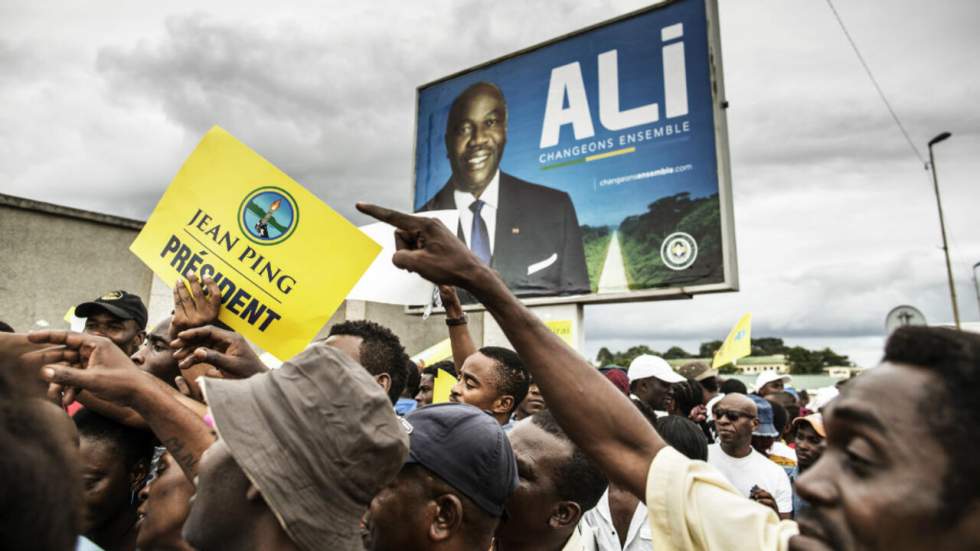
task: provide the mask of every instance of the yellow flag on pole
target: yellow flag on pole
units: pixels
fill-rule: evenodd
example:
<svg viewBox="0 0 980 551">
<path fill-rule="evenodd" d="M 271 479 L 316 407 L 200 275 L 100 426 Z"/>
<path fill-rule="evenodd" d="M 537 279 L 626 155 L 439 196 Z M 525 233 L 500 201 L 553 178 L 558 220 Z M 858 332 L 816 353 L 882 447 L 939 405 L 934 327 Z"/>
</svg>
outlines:
<svg viewBox="0 0 980 551">
<path fill-rule="evenodd" d="M 439 369 L 435 378 L 433 388 L 433 396 L 432 403 L 435 404 L 448 402 L 452 388 L 458 381 L 456 377 L 441 369 Z"/>
<path fill-rule="evenodd" d="M 734 363 L 736 359 L 751 355 L 751 313 L 746 314 L 738 321 L 714 356 L 712 368 L 716 368 L 730 363 Z"/>
</svg>

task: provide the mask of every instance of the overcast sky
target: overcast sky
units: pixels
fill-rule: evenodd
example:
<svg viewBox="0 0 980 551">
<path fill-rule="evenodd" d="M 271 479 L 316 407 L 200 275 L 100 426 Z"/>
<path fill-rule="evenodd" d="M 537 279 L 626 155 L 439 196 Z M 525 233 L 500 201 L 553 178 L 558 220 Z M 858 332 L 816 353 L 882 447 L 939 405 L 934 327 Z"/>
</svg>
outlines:
<svg viewBox="0 0 980 551">
<path fill-rule="evenodd" d="M 635 1 L 478 2 L 474 1 L 382 2 L 57 2 L 37 0 L 0 5 L 0 192 L 144 220 L 186 156 L 209 127 L 220 124 L 356 223 L 367 222 L 353 210 L 354 200 L 367 199 L 400 208 L 410 207 L 415 87 L 426 82 L 643 6 Z M 775 335 L 808 347 L 830 346 L 870 366 L 880 356 L 885 313 L 898 304 L 914 304 L 934 323 L 952 320 L 935 201 L 929 175 L 897 130 L 825 3 L 817 0 L 721 0 L 721 29 L 733 179 L 740 292 L 701 296 L 684 301 L 586 307 L 587 352 L 644 343 L 662 350 L 675 342 L 695 351 L 700 341 L 722 338 L 741 314 L 753 312 L 755 336 Z M 936 150 L 962 318 L 979 319 L 970 267 L 980 259 L 980 181 L 980 74 L 978 70 L 980 1 L 836 0 L 835 4 L 910 135 L 924 155 L 926 142 L 944 129 L 954 134 Z"/>
</svg>

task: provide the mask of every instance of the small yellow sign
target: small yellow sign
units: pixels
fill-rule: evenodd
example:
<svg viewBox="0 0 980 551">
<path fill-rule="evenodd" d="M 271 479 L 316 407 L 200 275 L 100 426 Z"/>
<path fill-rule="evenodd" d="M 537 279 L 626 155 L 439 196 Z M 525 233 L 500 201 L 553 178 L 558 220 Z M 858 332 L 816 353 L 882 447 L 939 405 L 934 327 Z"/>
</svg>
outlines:
<svg viewBox="0 0 980 551">
<path fill-rule="evenodd" d="M 558 336 L 568 345 L 574 349 L 577 349 L 576 344 L 573 337 L 572 320 L 553 320 L 544 322 L 546 326 L 552 332 Z"/>
<path fill-rule="evenodd" d="M 217 125 L 207 133 L 170 184 L 145 225 L 129 249 L 169 285 L 193 273 L 214 278 L 223 296 L 219 319 L 280 359 L 286 360 L 302 350 L 311 341 L 380 252 L 380 246 L 294 180 Z"/>
<path fill-rule="evenodd" d="M 452 359 L 452 351 L 451 342 L 448 338 L 426 349 L 411 357 L 412 361 L 423 366 L 428 366 L 447 359 Z"/>
<path fill-rule="evenodd" d="M 457 384 L 458 379 L 451 374 L 439 368 L 433 383 L 433 394 L 432 403 L 436 404 L 449 402 L 452 388 Z"/>
</svg>

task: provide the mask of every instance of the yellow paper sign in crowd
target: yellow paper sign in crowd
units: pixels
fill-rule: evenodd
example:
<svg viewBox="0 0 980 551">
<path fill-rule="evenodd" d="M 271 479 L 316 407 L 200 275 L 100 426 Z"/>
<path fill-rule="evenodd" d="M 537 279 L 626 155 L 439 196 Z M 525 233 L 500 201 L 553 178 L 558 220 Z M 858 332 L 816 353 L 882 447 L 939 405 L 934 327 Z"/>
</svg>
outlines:
<svg viewBox="0 0 980 551">
<path fill-rule="evenodd" d="M 380 246 L 294 180 L 224 130 L 216 126 L 207 133 L 171 183 L 130 249 L 169 285 L 193 273 L 212 277 L 223 295 L 220 320 L 282 360 L 293 356 L 308 344 L 340 304 L 380 251 Z"/>
</svg>

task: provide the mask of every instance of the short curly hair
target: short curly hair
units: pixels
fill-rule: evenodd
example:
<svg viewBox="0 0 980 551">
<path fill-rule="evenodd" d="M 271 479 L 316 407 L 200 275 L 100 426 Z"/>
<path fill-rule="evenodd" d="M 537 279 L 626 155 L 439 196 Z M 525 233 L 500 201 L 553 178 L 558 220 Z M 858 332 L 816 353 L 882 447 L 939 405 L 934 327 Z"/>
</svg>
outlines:
<svg viewBox="0 0 980 551">
<path fill-rule="evenodd" d="M 949 462 L 943 484 L 943 513 L 938 516 L 952 526 L 980 497 L 980 462 L 976 459 L 980 449 L 980 426 L 976 421 L 980 413 L 980 335 L 947 328 L 918 326 L 908 326 L 897 329 L 887 341 L 883 361 L 929 371 L 937 375 L 940 384 L 925 389 L 929 396 L 921 400 L 918 406 L 920 412 L 949 458 Z"/>
<path fill-rule="evenodd" d="M 493 346 L 487 346 L 479 349 L 480 353 L 495 361 L 497 367 L 495 381 L 499 397 L 509 395 L 513 397 L 514 401 L 512 408 L 508 413 L 513 413 L 526 396 L 530 385 L 530 375 L 520 358 L 514 351 L 505 348 Z"/>
<path fill-rule="evenodd" d="M 608 479 L 598 466 L 590 460 L 582 450 L 572 442 L 549 410 L 541 410 L 530 417 L 532 423 L 548 433 L 570 444 L 572 448 L 572 455 L 559 467 L 558 478 L 555 485 L 559 496 L 564 500 L 572 501 L 579 504 L 582 508 L 583 513 L 595 507 L 608 486 Z"/>
<path fill-rule="evenodd" d="M 405 386 L 408 375 L 406 367 L 410 360 L 397 336 L 389 329 L 377 323 L 366 320 L 352 320 L 333 325 L 329 331 L 329 335 L 361 337 L 362 341 L 360 348 L 360 363 L 372 375 L 388 374 L 390 381 L 388 395 L 391 402 L 396 403 Z"/>
</svg>

